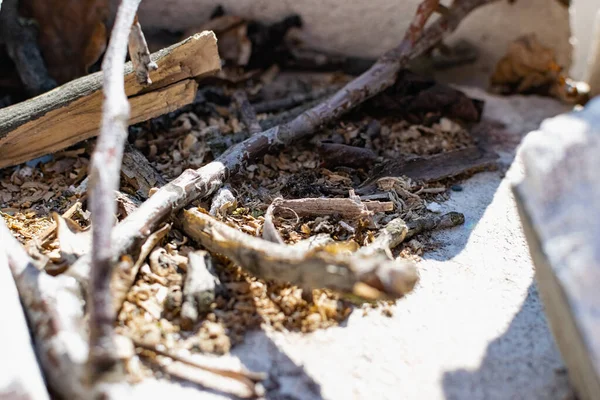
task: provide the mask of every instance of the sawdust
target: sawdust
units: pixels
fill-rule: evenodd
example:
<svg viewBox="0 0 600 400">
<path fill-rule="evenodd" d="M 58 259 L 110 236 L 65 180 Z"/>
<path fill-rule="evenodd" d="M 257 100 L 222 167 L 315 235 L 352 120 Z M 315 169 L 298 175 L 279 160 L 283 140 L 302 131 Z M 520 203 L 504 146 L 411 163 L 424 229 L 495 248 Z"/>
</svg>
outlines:
<svg viewBox="0 0 600 400">
<path fill-rule="evenodd" d="M 281 283 L 265 282 L 255 278 L 227 260 L 217 257 L 215 265 L 221 286 L 210 309 L 191 330 L 183 330 L 180 318 L 187 255 L 199 247 L 175 227 L 152 252 L 142 267 L 118 315 L 117 332 L 150 344 L 162 344 L 168 349 L 185 349 L 195 352 L 223 354 L 242 341 L 247 330 L 261 328 L 305 332 L 336 326 L 352 312 L 355 306 L 330 290 L 316 290 L 307 294 L 297 287 Z M 262 160 L 248 166 L 229 180 L 238 205 L 217 214 L 220 220 L 250 235 L 261 236 L 265 211 L 274 198 L 347 197 L 349 191 L 366 180 L 370 173 L 368 168 L 324 168 L 321 156 L 315 149 L 315 144 L 324 141 L 372 149 L 380 159 L 429 155 L 467 147 L 474 143 L 467 128 L 447 118 L 416 125 L 392 117 L 381 120 L 381 131 L 373 133 L 369 126 L 373 119 L 367 114 L 357 114 L 323 129 L 311 142 L 288 147 L 278 154 L 265 155 Z M 195 104 L 180 111 L 130 128 L 130 139 L 164 178 L 170 181 L 188 168 L 197 168 L 214 159 L 208 139 L 216 133 L 223 136 L 233 135 L 246 129 L 227 100 L 232 90 L 218 87 L 211 92 L 211 102 Z M 89 144 L 76 145 L 65 155 L 55 155 L 53 160 L 33 167 L 23 166 L 0 172 L 0 206 L 4 217 L 14 234 L 23 242 L 35 239 L 52 225 L 51 211 L 62 213 L 78 199 L 77 187 L 86 175 L 89 158 Z M 296 218 L 275 218 L 275 227 L 286 243 L 293 244 L 321 233 L 356 247 L 370 243 L 380 227 L 399 215 L 409 220 L 426 214 L 426 201 L 442 202 L 447 198 L 446 187 L 415 182 L 401 176 L 378 182 L 380 192 L 375 195 L 379 200 L 395 202 L 394 212 L 376 214 L 372 221 L 344 219 L 336 215 Z M 429 247 L 424 234 L 395 249 L 395 255 L 416 260 Z M 59 243 L 51 238 L 36 245 L 36 251 L 47 257 L 46 268 L 51 270 L 60 264 Z M 328 75 L 318 82 L 312 77 L 297 77 L 292 90 L 303 86 L 307 92 L 337 80 Z M 388 303 L 362 305 L 363 313 L 376 308 L 386 316 L 392 313 Z M 274 95 L 259 84 L 247 91 L 252 94 L 265 92 L 264 99 Z M 82 227 L 90 226 L 84 212 L 75 218 Z M 136 193 L 123 181 L 122 192 Z M 275 114 L 259 114 L 259 120 L 266 120 Z M 194 204 L 209 209 L 209 203 L 199 201 Z M 279 88 L 278 96 L 288 95 Z M 248 95 L 252 100 L 259 100 L 257 96 Z"/>
</svg>

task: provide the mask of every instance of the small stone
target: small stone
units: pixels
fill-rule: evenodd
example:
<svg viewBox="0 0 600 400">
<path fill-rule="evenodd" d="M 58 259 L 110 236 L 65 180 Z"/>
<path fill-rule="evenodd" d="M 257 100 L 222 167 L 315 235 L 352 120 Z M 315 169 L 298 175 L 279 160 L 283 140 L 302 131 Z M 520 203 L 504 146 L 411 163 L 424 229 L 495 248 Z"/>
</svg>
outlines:
<svg viewBox="0 0 600 400">
<path fill-rule="evenodd" d="M 463 187 L 460 185 L 456 184 L 451 186 L 451 190 L 456 191 L 454 192 L 459 192 L 463 191 Z"/>
<path fill-rule="evenodd" d="M 427 204 L 427 210 L 428 210 L 434 213 L 439 213 L 442 211 L 442 207 L 439 203 L 433 202 Z"/>
</svg>

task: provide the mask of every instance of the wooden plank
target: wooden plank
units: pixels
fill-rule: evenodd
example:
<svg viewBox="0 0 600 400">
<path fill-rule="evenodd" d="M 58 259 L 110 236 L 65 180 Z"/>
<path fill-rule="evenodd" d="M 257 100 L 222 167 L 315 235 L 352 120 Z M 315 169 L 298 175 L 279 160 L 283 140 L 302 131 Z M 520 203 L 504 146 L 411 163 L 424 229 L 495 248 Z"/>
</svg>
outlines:
<svg viewBox="0 0 600 400">
<path fill-rule="evenodd" d="M 600 395 L 600 182 L 597 177 L 600 165 L 600 97 L 580 112 L 575 112 L 545 121 L 539 130 L 530 134 L 525 140 L 520 154 L 525 166 L 524 177 L 514 188 L 519 211 L 536 269 L 536 276 L 541 298 L 544 303 L 550 326 L 568 369 L 570 379 L 581 400 L 598 399 Z"/>
<path fill-rule="evenodd" d="M 387 160 L 373 170 L 371 177 L 366 181 L 356 190 L 357 194 L 363 195 L 371 193 L 377 190 L 377 181 L 382 178 L 387 177 L 395 177 L 406 176 L 417 181 L 434 182 L 466 174 L 473 173 L 483 170 L 490 169 L 496 166 L 498 158 L 497 154 L 492 152 L 486 151 L 476 147 L 469 147 L 464 149 L 461 149 L 426 157 L 418 157 L 408 160 L 401 159 L 397 160 Z"/>
<path fill-rule="evenodd" d="M 0 110 L 0 168 L 17 164 L 30 159 L 62 149 L 80 141 L 97 135 L 98 131 L 103 98 L 102 91 L 102 71 L 68 83 L 47 93 L 26 101 Z M 131 106 L 131 123 L 140 122 L 174 110 L 193 101 L 195 95 L 196 85 L 190 79 L 212 74 L 220 69 L 220 61 L 216 44 L 216 37 L 212 32 L 208 31 L 193 36 L 179 43 L 155 53 L 151 57 L 159 66 L 158 70 L 150 72 L 152 84 L 146 87 L 137 82 L 130 62 L 126 64 L 125 87 Z"/>
<path fill-rule="evenodd" d="M 102 97 L 100 92 L 100 96 L 87 96 L 70 103 L 68 107 L 56 109 L 50 112 L 43 117 L 32 121 L 13 131 L 0 141 L 0 168 L 18 164 L 65 148 L 98 134 L 102 112 Z M 131 107 L 130 125 L 141 122 L 175 110 L 194 101 L 197 90 L 197 83 L 193 80 L 188 79 L 161 89 L 141 95 L 129 98 Z"/>
</svg>

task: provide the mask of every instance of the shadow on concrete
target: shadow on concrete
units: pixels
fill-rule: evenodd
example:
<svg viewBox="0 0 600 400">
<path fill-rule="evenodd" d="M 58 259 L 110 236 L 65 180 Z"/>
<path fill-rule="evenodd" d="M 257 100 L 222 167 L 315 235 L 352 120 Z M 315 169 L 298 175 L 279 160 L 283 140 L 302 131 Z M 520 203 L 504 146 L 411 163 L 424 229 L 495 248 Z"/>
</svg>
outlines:
<svg viewBox="0 0 600 400">
<path fill-rule="evenodd" d="M 506 399 L 506 387 L 518 388 L 519 399 L 555 399 L 566 400 L 574 398 L 568 387 L 566 372 L 560 359 L 553 340 L 539 340 L 543 337 L 551 335 L 543 314 L 543 307 L 538 295 L 536 286 L 533 282 L 528 290 L 528 294 L 519 311 L 503 334 L 490 343 L 480 366 L 475 370 L 460 369 L 445 373 L 442 384 L 446 400 Z M 532 376 L 539 378 L 531 381 Z"/>
<path fill-rule="evenodd" d="M 298 365 L 279 349 L 276 343 L 262 330 L 256 330 L 246 334 L 244 342 L 232 349 L 232 355 L 238 357 L 246 368 L 256 371 L 262 371 L 268 373 L 268 378 L 263 384 L 266 391 L 265 398 L 271 400 L 317 400 L 322 399 L 321 388 L 312 377 L 308 375 L 302 366 Z"/>
</svg>

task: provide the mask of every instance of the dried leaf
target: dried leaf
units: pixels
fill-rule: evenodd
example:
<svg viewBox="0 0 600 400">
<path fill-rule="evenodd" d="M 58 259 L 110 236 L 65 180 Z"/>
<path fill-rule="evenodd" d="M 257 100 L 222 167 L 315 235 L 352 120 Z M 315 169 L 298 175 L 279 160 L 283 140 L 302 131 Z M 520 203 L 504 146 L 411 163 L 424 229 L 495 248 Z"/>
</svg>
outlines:
<svg viewBox="0 0 600 400">
<path fill-rule="evenodd" d="M 497 63 L 496 68 L 490 79 L 493 89 L 503 94 L 522 93 L 527 94 L 532 93 L 556 97 L 566 102 L 576 103 L 585 101 L 589 92 L 589 88 L 577 82 L 573 81 L 563 74 L 563 68 L 557 63 L 555 51 L 551 48 L 546 47 L 540 43 L 535 34 L 530 34 L 518 38 L 510 44 L 507 54 Z"/>
</svg>

